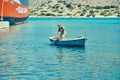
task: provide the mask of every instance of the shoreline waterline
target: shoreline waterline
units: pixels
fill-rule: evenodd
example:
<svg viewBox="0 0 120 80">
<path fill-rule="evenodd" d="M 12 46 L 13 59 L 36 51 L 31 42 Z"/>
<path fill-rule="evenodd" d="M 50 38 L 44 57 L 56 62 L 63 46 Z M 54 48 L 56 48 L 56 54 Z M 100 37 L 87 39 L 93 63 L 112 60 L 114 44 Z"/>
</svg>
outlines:
<svg viewBox="0 0 120 80">
<path fill-rule="evenodd" d="M 108 17 L 101 17 L 103 16 L 99 17 L 64 17 L 66 16 L 61 17 L 57 17 L 49 16 L 51 17 L 41 16 L 29 16 L 29 18 L 120 18 L 120 17 L 110 16 L 111 17 L 106 16 Z"/>
<path fill-rule="evenodd" d="M 0 80 L 7 80 L 14 79 L 19 80 L 23 79 L 28 80 L 77 80 L 118 80 L 120 71 L 119 67 L 120 61 L 120 48 L 119 50 L 120 42 L 120 36 L 119 38 L 120 30 L 120 17 L 119 19 L 115 18 L 82 18 L 60 18 L 62 19 L 56 18 L 28 18 L 28 23 L 19 25 L 16 25 L 9 28 L 9 30 L 4 31 L 0 32 L 0 67 Z M 56 32 L 57 32 L 57 28 L 56 24 L 57 24 L 60 23 L 64 25 L 67 32 L 67 33 L 66 37 L 70 37 L 71 38 L 76 37 L 82 35 L 88 38 L 85 47 L 71 47 L 57 46 L 51 45 L 50 40 L 49 42 L 49 37 L 57 35 Z"/>
</svg>

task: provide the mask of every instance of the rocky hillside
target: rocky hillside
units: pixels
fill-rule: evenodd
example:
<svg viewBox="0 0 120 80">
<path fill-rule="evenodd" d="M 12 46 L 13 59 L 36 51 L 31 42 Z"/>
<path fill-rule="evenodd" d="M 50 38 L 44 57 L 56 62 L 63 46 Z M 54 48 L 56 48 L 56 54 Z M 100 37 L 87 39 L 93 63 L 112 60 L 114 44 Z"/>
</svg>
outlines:
<svg viewBox="0 0 120 80">
<path fill-rule="evenodd" d="M 30 14 L 30 16 L 37 17 L 120 17 L 120 7 L 117 5 L 120 3 L 116 2 L 118 0 L 110 0 L 114 2 L 107 2 L 107 0 L 102 0 L 100 1 L 106 1 L 106 3 L 104 2 L 104 3 L 97 0 L 78 0 L 80 1 L 76 0 L 53 0 L 51 1 L 49 0 L 45 2 L 46 1 L 35 0 L 38 1 L 42 2 L 41 3 L 40 5 L 39 2 L 36 4 L 37 5 L 33 7 L 31 6 L 29 10 Z M 34 4 L 37 3 L 33 1 L 34 2 L 30 5 L 36 5 Z M 110 4 L 107 4 L 108 3 Z"/>
<path fill-rule="evenodd" d="M 69 2 L 76 3 L 84 5 L 97 6 L 108 6 L 109 5 L 120 6 L 120 0 L 57 0 L 60 1 L 64 1 Z M 56 0 L 29 0 L 29 4 L 30 8 L 33 8 L 38 7 L 43 4 L 48 2 L 49 1 L 58 1 Z"/>
<path fill-rule="evenodd" d="M 47 2 L 51 0 L 29 0 L 29 8 L 32 9 L 33 9 L 42 5 L 43 4 L 47 3 Z"/>
</svg>

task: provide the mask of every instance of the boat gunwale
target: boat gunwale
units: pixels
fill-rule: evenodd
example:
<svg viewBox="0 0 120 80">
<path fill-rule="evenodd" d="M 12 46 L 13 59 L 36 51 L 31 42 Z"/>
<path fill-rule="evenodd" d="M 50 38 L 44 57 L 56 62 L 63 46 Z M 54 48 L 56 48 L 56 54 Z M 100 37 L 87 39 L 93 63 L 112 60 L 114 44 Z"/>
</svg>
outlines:
<svg viewBox="0 0 120 80">
<path fill-rule="evenodd" d="M 84 37 L 77 37 L 77 38 L 65 38 L 65 39 L 58 39 L 58 41 L 73 41 L 73 40 L 82 40 L 82 39 L 88 39 Z M 50 37 L 49 39 L 53 40 L 53 41 L 55 41 L 55 39 L 52 39 L 56 37 Z M 58 37 L 57 37 L 58 38 Z M 57 39 L 56 40 L 57 40 Z"/>
</svg>

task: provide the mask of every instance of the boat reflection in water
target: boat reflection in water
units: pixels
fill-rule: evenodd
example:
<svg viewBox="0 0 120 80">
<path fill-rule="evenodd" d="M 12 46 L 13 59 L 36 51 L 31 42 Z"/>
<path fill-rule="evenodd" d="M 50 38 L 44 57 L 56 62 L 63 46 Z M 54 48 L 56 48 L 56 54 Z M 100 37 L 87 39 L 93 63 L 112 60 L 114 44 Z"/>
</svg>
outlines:
<svg viewBox="0 0 120 80">
<path fill-rule="evenodd" d="M 61 46 L 53 46 L 56 47 L 57 50 L 56 55 L 56 56 L 59 61 L 59 62 L 64 64 L 68 63 L 72 64 L 73 63 L 84 62 L 85 56 L 84 57 L 85 53 L 85 47 L 73 47 L 63 46 L 65 47 Z"/>
</svg>

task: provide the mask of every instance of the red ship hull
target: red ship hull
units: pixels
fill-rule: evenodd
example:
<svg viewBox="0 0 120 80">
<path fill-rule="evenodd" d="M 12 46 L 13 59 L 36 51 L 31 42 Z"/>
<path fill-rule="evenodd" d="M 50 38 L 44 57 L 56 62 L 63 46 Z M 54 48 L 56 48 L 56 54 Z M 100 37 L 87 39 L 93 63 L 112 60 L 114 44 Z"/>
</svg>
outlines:
<svg viewBox="0 0 120 80">
<path fill-rule="evenodd" d="M 26 20 L 28 17 L 28 6 L 26 5 L 24 5 L 20 3 L 16 2 L 18 0 L 14 1 L 16 0 L 0 0 L 0 17 L 4 17 L 3 18 L 4 21 L 8 21 L 11 23 L 9 24 L 14 24 L 18 22 L 22 22 Z"/>
</svg>

